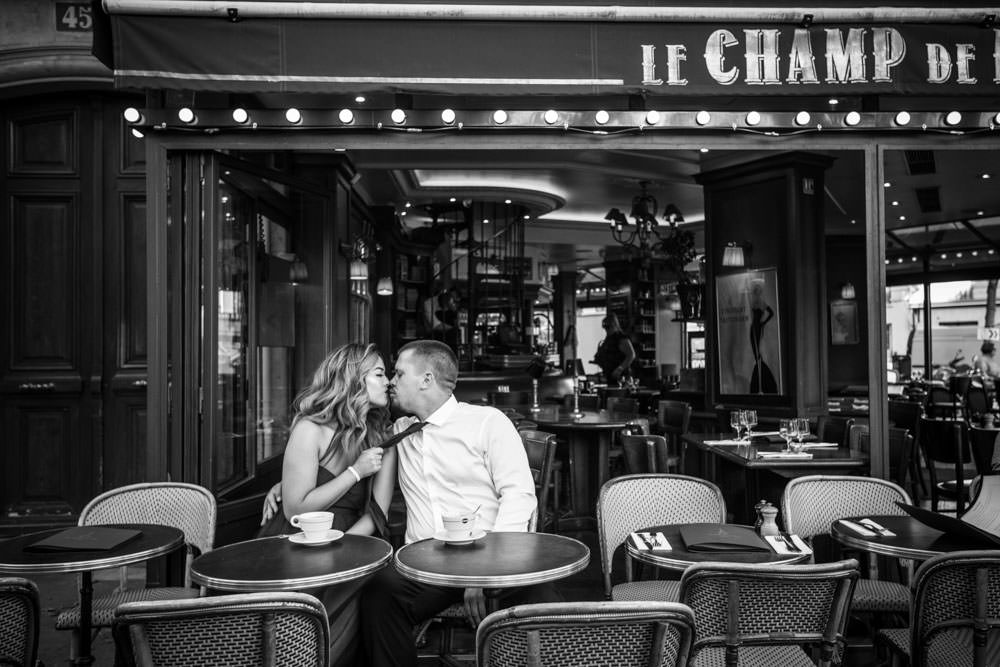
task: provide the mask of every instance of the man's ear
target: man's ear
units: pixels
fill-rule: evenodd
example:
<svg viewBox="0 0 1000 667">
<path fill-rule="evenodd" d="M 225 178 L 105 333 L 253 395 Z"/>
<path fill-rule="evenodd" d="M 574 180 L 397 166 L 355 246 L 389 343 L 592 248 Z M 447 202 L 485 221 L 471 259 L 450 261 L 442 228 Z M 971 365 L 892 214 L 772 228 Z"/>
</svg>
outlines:
<svg viewBox="0 0 1000 667">
<path fill-rule="evenodd" d="M 425 371 L 421 377 L 421 388 L 428 388 L 434 385 L 434 375 L 432 371 Z"/>
</svg>

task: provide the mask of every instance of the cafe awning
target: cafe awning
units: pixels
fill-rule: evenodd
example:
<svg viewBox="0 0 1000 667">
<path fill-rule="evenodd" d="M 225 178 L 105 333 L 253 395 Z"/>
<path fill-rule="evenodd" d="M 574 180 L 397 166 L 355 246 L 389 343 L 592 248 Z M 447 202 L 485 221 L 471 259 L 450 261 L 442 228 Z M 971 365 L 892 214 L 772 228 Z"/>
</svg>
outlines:
<svg viewBox="0 0 1000 667">
<path fill-rule="evenodd" d="M 989 8 L 838 7 L 809 9 L 753 7 L 660 7 L 617 5 L 522 5 L 164 0 L 103 0 L 105 30 L 95 32 L 95 54 L 113 69 L 117 87 L 232 92 L 358 93 L 430 93 L 496 95 L 587 95 L 628 94 L 676 96 L 921 94 L 926 95 L 995 95 L 1000 81 L 1000 38 L 992 26 Z"/>
</svg>

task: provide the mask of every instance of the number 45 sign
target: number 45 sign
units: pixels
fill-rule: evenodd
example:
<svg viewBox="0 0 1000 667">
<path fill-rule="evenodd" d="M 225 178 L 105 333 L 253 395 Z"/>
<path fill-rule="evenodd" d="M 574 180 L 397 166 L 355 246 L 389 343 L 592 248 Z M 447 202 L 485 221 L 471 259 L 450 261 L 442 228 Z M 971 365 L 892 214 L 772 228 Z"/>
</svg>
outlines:
<svg viewBox="0 0 1000 667">
<path fill-rule="evenodd" d="M 89 2 L 80 2 L 68 3 L 56 3 L 55 7 L 56 23 L 56 31 L 81 32 L 91 32 L 93 29 L 93 18 L 91 6 Z"/>
<path fill-rule="evenodd" d="M 979 329 L 977 338 L 980 340 L 998 342 L 1000 342 L 1000 327 L 991 327 L 987 328 L 983 328 Z"/>
</svg>

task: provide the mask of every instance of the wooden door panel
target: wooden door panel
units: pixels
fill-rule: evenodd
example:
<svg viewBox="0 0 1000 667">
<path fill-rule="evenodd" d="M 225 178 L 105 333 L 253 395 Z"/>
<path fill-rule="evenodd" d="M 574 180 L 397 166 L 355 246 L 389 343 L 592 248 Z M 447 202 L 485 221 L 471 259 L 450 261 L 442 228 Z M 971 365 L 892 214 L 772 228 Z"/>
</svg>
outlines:
<svg viewBox="0 0 1000 667">
<path fill-rule="evenodd" d="M 10 241 L 9 268 L 12 293 L 7 317 L 11 327 L 10 350 L 6 356 L 9 366 L 3 371 L 33 372 L 79 370 L 79 291 L 80 279 L 78 273 L 79 240 L 77 195 L 52 193 L 44 195 L 12 195 L 9 202 L 9 232 L 5 235 Z"/>
<path fill-rule="evenodd" d="M 146 404 L 145 379 L 133 381 L 140 384 L 132 386 L 131 393 L 121 390 L 111 392 L 110 398 L 105 398 L 105 423 L 114 428 L 105 430 L 104 437 L 103 469 L 102 473 L 104 489 L 108 489 L 145 480 L 146 476 L 147 409 Z"/>
<path fill-rule="evenodd" d="M 78 110 L 67 108 L 13 116 L 10 121 L 10 135 L 11 139 L 9 167 L 11 175 L 70 175 L 78 173 Z"/>
<path fill-rule="evenodd" d="M 4 479 L 1 502 L 7 518 L 53 517 L 79 511 L 89 498 L 88 487 L 91 467 L 88 462 L 90 449 L 88 429 L 81 428 L 79 402 L 69 397 L 47 397 L 9 398 L 4 413 L 5 446 L 0 449 Z"/>
</svg>

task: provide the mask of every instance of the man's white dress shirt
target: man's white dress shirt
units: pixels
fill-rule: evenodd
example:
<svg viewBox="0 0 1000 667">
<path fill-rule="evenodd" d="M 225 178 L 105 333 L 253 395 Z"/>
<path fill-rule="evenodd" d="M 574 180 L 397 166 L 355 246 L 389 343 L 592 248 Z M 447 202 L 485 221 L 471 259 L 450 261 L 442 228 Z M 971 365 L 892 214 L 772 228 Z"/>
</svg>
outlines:
<svg viewBox="0 0 1000 667">
<path fill-rule="evenodd" d="M 407 518 L 406 543 L 428 538 L 443 529 L 442 515 L 459 514 L 478 509 L 478 528 L 491 531 L 526 531 L 531 517 L 537 506 L 533 481 L 522 440 L 510 420 L 496 408 L 459 402 L 452 396 L 426 420 L 426 426 L 398 444 L 398 479 L 406 502 Z M 394 430 L 399 433 L 417 420 L 409 416 L 395 421 Z"/>
</svg>

